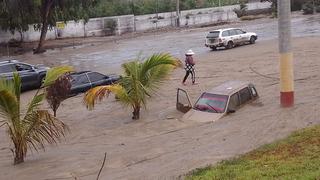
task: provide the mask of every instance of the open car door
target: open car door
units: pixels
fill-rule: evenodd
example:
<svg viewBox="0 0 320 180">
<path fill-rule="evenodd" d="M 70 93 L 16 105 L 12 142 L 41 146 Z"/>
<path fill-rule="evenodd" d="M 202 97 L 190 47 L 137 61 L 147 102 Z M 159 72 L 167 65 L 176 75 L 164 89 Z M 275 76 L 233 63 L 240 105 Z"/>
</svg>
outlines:
<svg viewBox="0 0 320 180">
<path fill-rule="evenodd" d="M 182 89 L 178 88 L 177 91 L 177 92 L 176 109 L 181 112 L 184 113 L 188 112 L 192 107 L 192 105 L 190 101 L 189 97 L 186 91 Z"/>
</svg>

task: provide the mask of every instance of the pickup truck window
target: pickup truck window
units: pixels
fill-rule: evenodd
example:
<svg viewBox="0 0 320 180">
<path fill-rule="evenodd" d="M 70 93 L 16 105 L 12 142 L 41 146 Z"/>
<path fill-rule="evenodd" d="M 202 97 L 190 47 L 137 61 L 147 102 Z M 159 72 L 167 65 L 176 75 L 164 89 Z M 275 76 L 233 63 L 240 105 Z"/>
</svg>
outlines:
<svg viewBox="0 0 320 180">
<path fill-rule="evenodd" d="M 73 78 L 72 83 L 74 85 L 80 85 L 84 84 L 89 83 L 89 81 L 86 74 L 82 74 L 73 76 L 71 77 Z"/>
<path fill-rule="evenodd" d="M 240 89 L 240 94 L 241 104 L 243 104 L 249 101 L 250 99 L 251 101 L 252 96 L 251 98 L 251 94 L 248 87 L 245 88 L 241 90 Z"/>
<path fill-rule="evenodd" d="M 236 30 L 229 30 L 229 36 L 233 36 L 238 34 Z"/>
<path fill-rule="evenodd" d="M 227 31 L 223 31 L 222 33 L 222 37 L 226 37 L 229 36 L 229 32 Z"/>
<path fill-rule="evenodd" d="M 239 34 L 245 34 L 245 32 L 239 29 L 236 29 L 238 35 Z"/>
<path fill-rule="evenodd" d="M 220 33 L 220 31 L 214 31 L 210 32 L 207 36 L 207 38 L 218 38 Z"/>
<path fill-rule="evenodd" d="M 16 71 L 11 64 L 7 64 L 3 65 L 0 65 L 0 73 L 7 73 Z"/>
<path fill-rule="evenodd" d="M 88 73 L 89 78 L 91 82 L 101 81 L 102 80 L 106 78 L 107 77 L 99 73 L 93 72 L 92 73 Z"/>
<path fill-rule="evenodd" d="M 216 113 L 223 113 L 225 110 L 226 105 L 228 98 L 228 96 L 224 95 L 220 95 L 207 93 L 203 93 L 198 100 L 194 107 L 195 110 L 203 111 L 207 112 Z"/>
<path fill-rule="evenodd" d="M 231 109 L 235 110 L 238 109 L 239 105 L 240 107 L 240 102 L 239 98 L 238 93 L 233 94 L 230 98 L 229 104 L 228 108 Z"/>
<path fill-rule="evenodd" d="M 16 66 L 16 70 L 19 71 L 23 71 L 32 70 L 32 66 L 24 64 L 17 63 L 15 66 Z"/>
</svg>

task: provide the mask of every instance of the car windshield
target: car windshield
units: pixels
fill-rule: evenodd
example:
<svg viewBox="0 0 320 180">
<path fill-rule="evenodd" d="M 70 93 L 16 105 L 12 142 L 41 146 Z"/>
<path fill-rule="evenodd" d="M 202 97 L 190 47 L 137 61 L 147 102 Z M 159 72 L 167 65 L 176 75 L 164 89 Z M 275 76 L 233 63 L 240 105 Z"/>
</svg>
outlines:
<svg viewBox="0 0 320 180">
<path fill-rule="evenodd" d="M 220 33 L 219 31 L 214 31 L 210 32 L 207 36 L 207 38 L 218 38 Z"/>
<path fill-rule="evenodd" d="M 226 103 L 227 105 L 228 96 L 224 95 L 220 95 L 207 93 L 203 93 L 198 100 L 195 105 L 194 108 L 196 110 L 213 113 L 222 113 L 225 111 Z"/>
</svg>

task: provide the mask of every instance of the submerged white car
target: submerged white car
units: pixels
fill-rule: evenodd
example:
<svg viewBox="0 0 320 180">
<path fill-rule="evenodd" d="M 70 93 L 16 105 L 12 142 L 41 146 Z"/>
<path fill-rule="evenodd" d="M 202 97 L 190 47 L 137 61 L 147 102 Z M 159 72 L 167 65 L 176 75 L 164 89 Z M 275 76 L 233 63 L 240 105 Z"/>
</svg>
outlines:
<svg viewBox="0 0 320 180">
<path fill-rule="evenodd" d="M 194 105 L 192 106 L 190 99 L 187 92 L 182 89 L 177 89 L 177 96 L 176 109 L 184 113 L 185 113 L 182 119 L 183 121 L 187 121 L 208 122 L 217 120 L 229 113 L 233 113 L 242 106 L 257 99 L 259 97 L 257 92 L 255 86 L 251 83 L 240 81 L 228 81 L 208 91 L 202 93 Z"/>
<path fill-rule="evenodd" d="M 229 28 L 227 29 L 220 29 L 212 31 L 207 34 L 206 39 L 205 46 L 211 48 L 212 50 L 216 50 L 218 46 L 219 47 L 225 47 L 226 49 L 230 49 L 236 46 L 237 45 L 248 44 L 246 43 L 254 44 L 258 37 L 256 33 L 251 32 L 247 32 L 243 30 L 235 28 Z"/>
</svg>

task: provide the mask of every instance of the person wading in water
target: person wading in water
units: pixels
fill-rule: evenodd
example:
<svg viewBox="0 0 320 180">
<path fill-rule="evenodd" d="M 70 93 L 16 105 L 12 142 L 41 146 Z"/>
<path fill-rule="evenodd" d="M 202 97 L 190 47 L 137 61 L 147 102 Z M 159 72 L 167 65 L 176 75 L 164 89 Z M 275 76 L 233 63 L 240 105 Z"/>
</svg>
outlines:
<svg viewBox="0 0 320 180">
<path fill-rule="evenodd" d="M 185 65 L 186 74 L 182 82 L 183 85 L 187 85 L 186 84 L 185 82 L 189 75 L 190 74 L 191 74 L 192 82 L 192 84 L 196 84 L 195 81 L 195 71 L 194 67 L 195 63 L 193 59 L 192 55 L 194 55 L 194 53 L 191 49 L 189 50 L 188 50 L 186 54 Z"/>
</svg>

